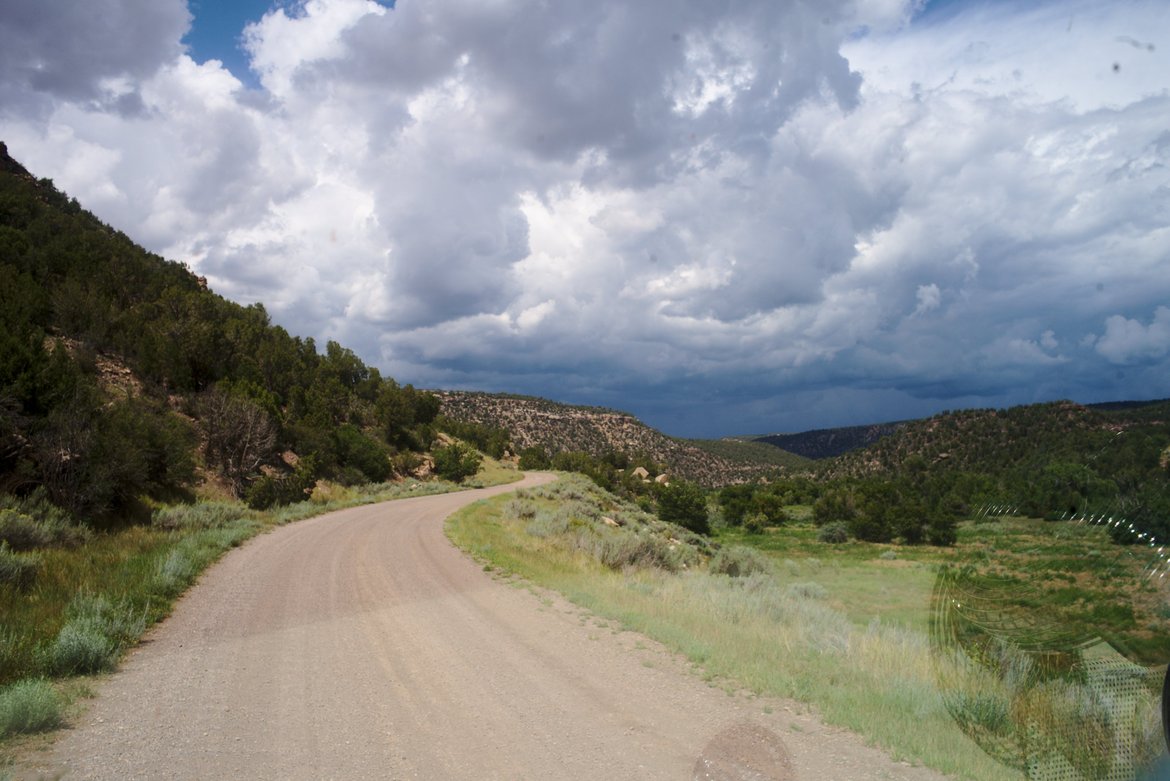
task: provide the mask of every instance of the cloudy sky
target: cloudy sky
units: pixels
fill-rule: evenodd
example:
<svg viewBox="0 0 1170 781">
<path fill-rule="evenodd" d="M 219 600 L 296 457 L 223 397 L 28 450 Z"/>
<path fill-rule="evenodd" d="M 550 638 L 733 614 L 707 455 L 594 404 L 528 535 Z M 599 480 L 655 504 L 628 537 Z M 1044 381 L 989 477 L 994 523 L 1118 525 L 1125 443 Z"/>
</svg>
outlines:
<svg viewBox="0 0 1170 781">
<path fill-rule="evenodd" d="M 540 0 L 312 0 L 274 4 L 265 0 L 0 0 L 0 135 L 16 158 L 153 251 L 187 263 L 233 301 L 265 303 L 274 320 L 299 335 L 338 340 L 398 380 L 428 387 L 504 390 L 627 409 L 669 433 L 687 436 L 798 430 L 919 416 L 947 409 L 1072 398 L 1084 402 L 1170 395 L 1170 3 L 1096 0 L 663 0 L 567 2 Z"/>
</svg>

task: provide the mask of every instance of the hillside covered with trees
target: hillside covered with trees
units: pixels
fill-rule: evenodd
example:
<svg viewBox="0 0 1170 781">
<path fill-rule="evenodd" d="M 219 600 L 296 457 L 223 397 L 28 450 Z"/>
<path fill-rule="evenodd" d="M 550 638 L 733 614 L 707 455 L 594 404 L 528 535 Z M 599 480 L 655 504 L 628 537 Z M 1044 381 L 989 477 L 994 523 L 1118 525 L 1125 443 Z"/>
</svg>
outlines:
<svg viewBox="0 0 1170 781">
<path fill-rule="evenodd" d="M 868 496 L 902 484 L 915 499 L 951 508 L 966 515 L 988 502 L 1008 504 L 1021 515 L 1054 518 L 1091 515 L 1122 517 L 1162 540 L 1170 539 L 1170 400 L 1089 407 L 1066 401 L 1023 406 L 1000 410 L 982 409 L 948 412 L 923 420 L 908 422 L 872 446 L 820 463 L 818 480 L 838 510 L 825 515 L 852 517 Z"/>
<path fill-rule="evenodd" d="M 291 335 L 272 323 L 262 304 L 242 306 L 219 296 L 185 266 L 148 253 L 56 189 L 50 181 L 32 176 L 0 146 L 0 494 L 19 500 L 37 496 L 91 527 L 110 526 L 143 515 L 143 500 L 182 499 L 201 481 L 260 506 L 300 499 L 319 477 L 347 484 L 382 480 L 415 469 L 432 441 L 439 402 L 433 395 L 400 385 L 333 341 L 320 350 L 313 340 Z"/>
</svg>

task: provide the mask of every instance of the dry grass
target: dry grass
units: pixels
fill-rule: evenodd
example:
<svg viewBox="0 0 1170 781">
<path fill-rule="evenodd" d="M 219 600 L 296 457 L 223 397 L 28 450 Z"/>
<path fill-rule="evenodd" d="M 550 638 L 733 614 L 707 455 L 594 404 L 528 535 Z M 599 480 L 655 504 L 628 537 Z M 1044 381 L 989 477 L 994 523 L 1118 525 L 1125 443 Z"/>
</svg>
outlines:
<svg viewBox="0 0 1170 781">
<path fill-rule="evenodd" d="M 503 497 L 469 507 L 450 519 L 447 532 L 456 543 L 495 568 L 523 576 L 542 586 L 556 589 L 578 604 L 663 642 L 699 666 L 705 676 L 731 679 L 755 692 L 798 699 L 815 707 L 827 721 L 852 729 L 887 748 L 895 757 L 922 763 L 962 778 L 997 780 L 1018 777 L 991 759 L 966 738 L 949 715 L 936 686 L 934 663 L 926 632 L 876 621 L 861 627 L 830 604 L 831 591 L 798 565 L 798 574 L 756 572 L 743 578 L 710 573 L 704 566 L 673 573 L 652 566 L 613 571 L 584 549 L 568 543 L 564 535 L 533 536 L 525 530 L 532 521 L 516 513 L 516 500 Z"/>
</svg>

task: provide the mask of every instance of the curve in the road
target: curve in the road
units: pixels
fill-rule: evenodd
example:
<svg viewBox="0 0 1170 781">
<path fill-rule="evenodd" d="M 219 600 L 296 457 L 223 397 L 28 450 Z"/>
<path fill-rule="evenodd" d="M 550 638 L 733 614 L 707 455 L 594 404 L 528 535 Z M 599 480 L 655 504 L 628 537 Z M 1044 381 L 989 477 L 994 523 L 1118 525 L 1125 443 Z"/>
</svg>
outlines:
<svg viewBox="0 0 1170 781">
<path fill-rule="evenodd" d="M 788 710 L 789 703 L 730 696 L 686 673 L 681 661 L 631 633 L 601 630 L 573 605 L 497 581 L 452 546 L 441 531 L 444 517 L 473 501 L 552 478 L 535 474 L 520 484 L 353 508 L 283 527 L 253 540 L 216 563 L 110 679 L 78 725 L 62 734 L 49 755 L 30 761 L 21 775 L 49 774 L 74 779 L 394 779 L 937 778 L 926 771 L 895 763 L 850 735 Z"/>
</svg>

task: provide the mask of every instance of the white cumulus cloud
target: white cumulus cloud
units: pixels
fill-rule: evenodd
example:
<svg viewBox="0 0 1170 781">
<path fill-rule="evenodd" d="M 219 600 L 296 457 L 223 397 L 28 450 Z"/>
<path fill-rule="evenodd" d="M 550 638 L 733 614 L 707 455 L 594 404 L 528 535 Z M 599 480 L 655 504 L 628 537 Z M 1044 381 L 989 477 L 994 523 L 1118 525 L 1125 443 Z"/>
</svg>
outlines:
<svg viewBox="0 0 1170 781">
<path fill-rule="evenodd" d="M 1115 365 L 1149 361 L 1164 358 L 1170 351 L 1170 308 L 1159 306 L 1155 311 L 1148 325 L 1138 320 L 1118 315 L 1111 316 L 1105 320 L 1105 332 L 1095 343 L 1095 350 Z"/>
<path fill-rule="evenodd" d="M 904 0 L 587 3 L 450 0 L 314 0 L 275 8 L 240 31 L 261 86 L 249 90 L 218 62 L 196 63 L 180 44 L 194 11 L 178 1 L 92 0 L 66 8 L 16 0 L 0 29 L 0 134 L 14 156 L 154 251 L 189 263 L 232 299 L 264 302 L 275 320 L 299 335 L 340 339 L 373 364 L 414 384 L 511 390 L 628 408 L 683 434 L 794 428 L 921 414 L 937 409 L 1035 400 L 1035 393 L 1086 400 L 1170 394 L 1166 330 L 1170 295 L 1170 41 L 1150 49 L 1127 45 L 1167 26 L 1162 2 L 971 3 L 944 14 Z"/>
</svg>

